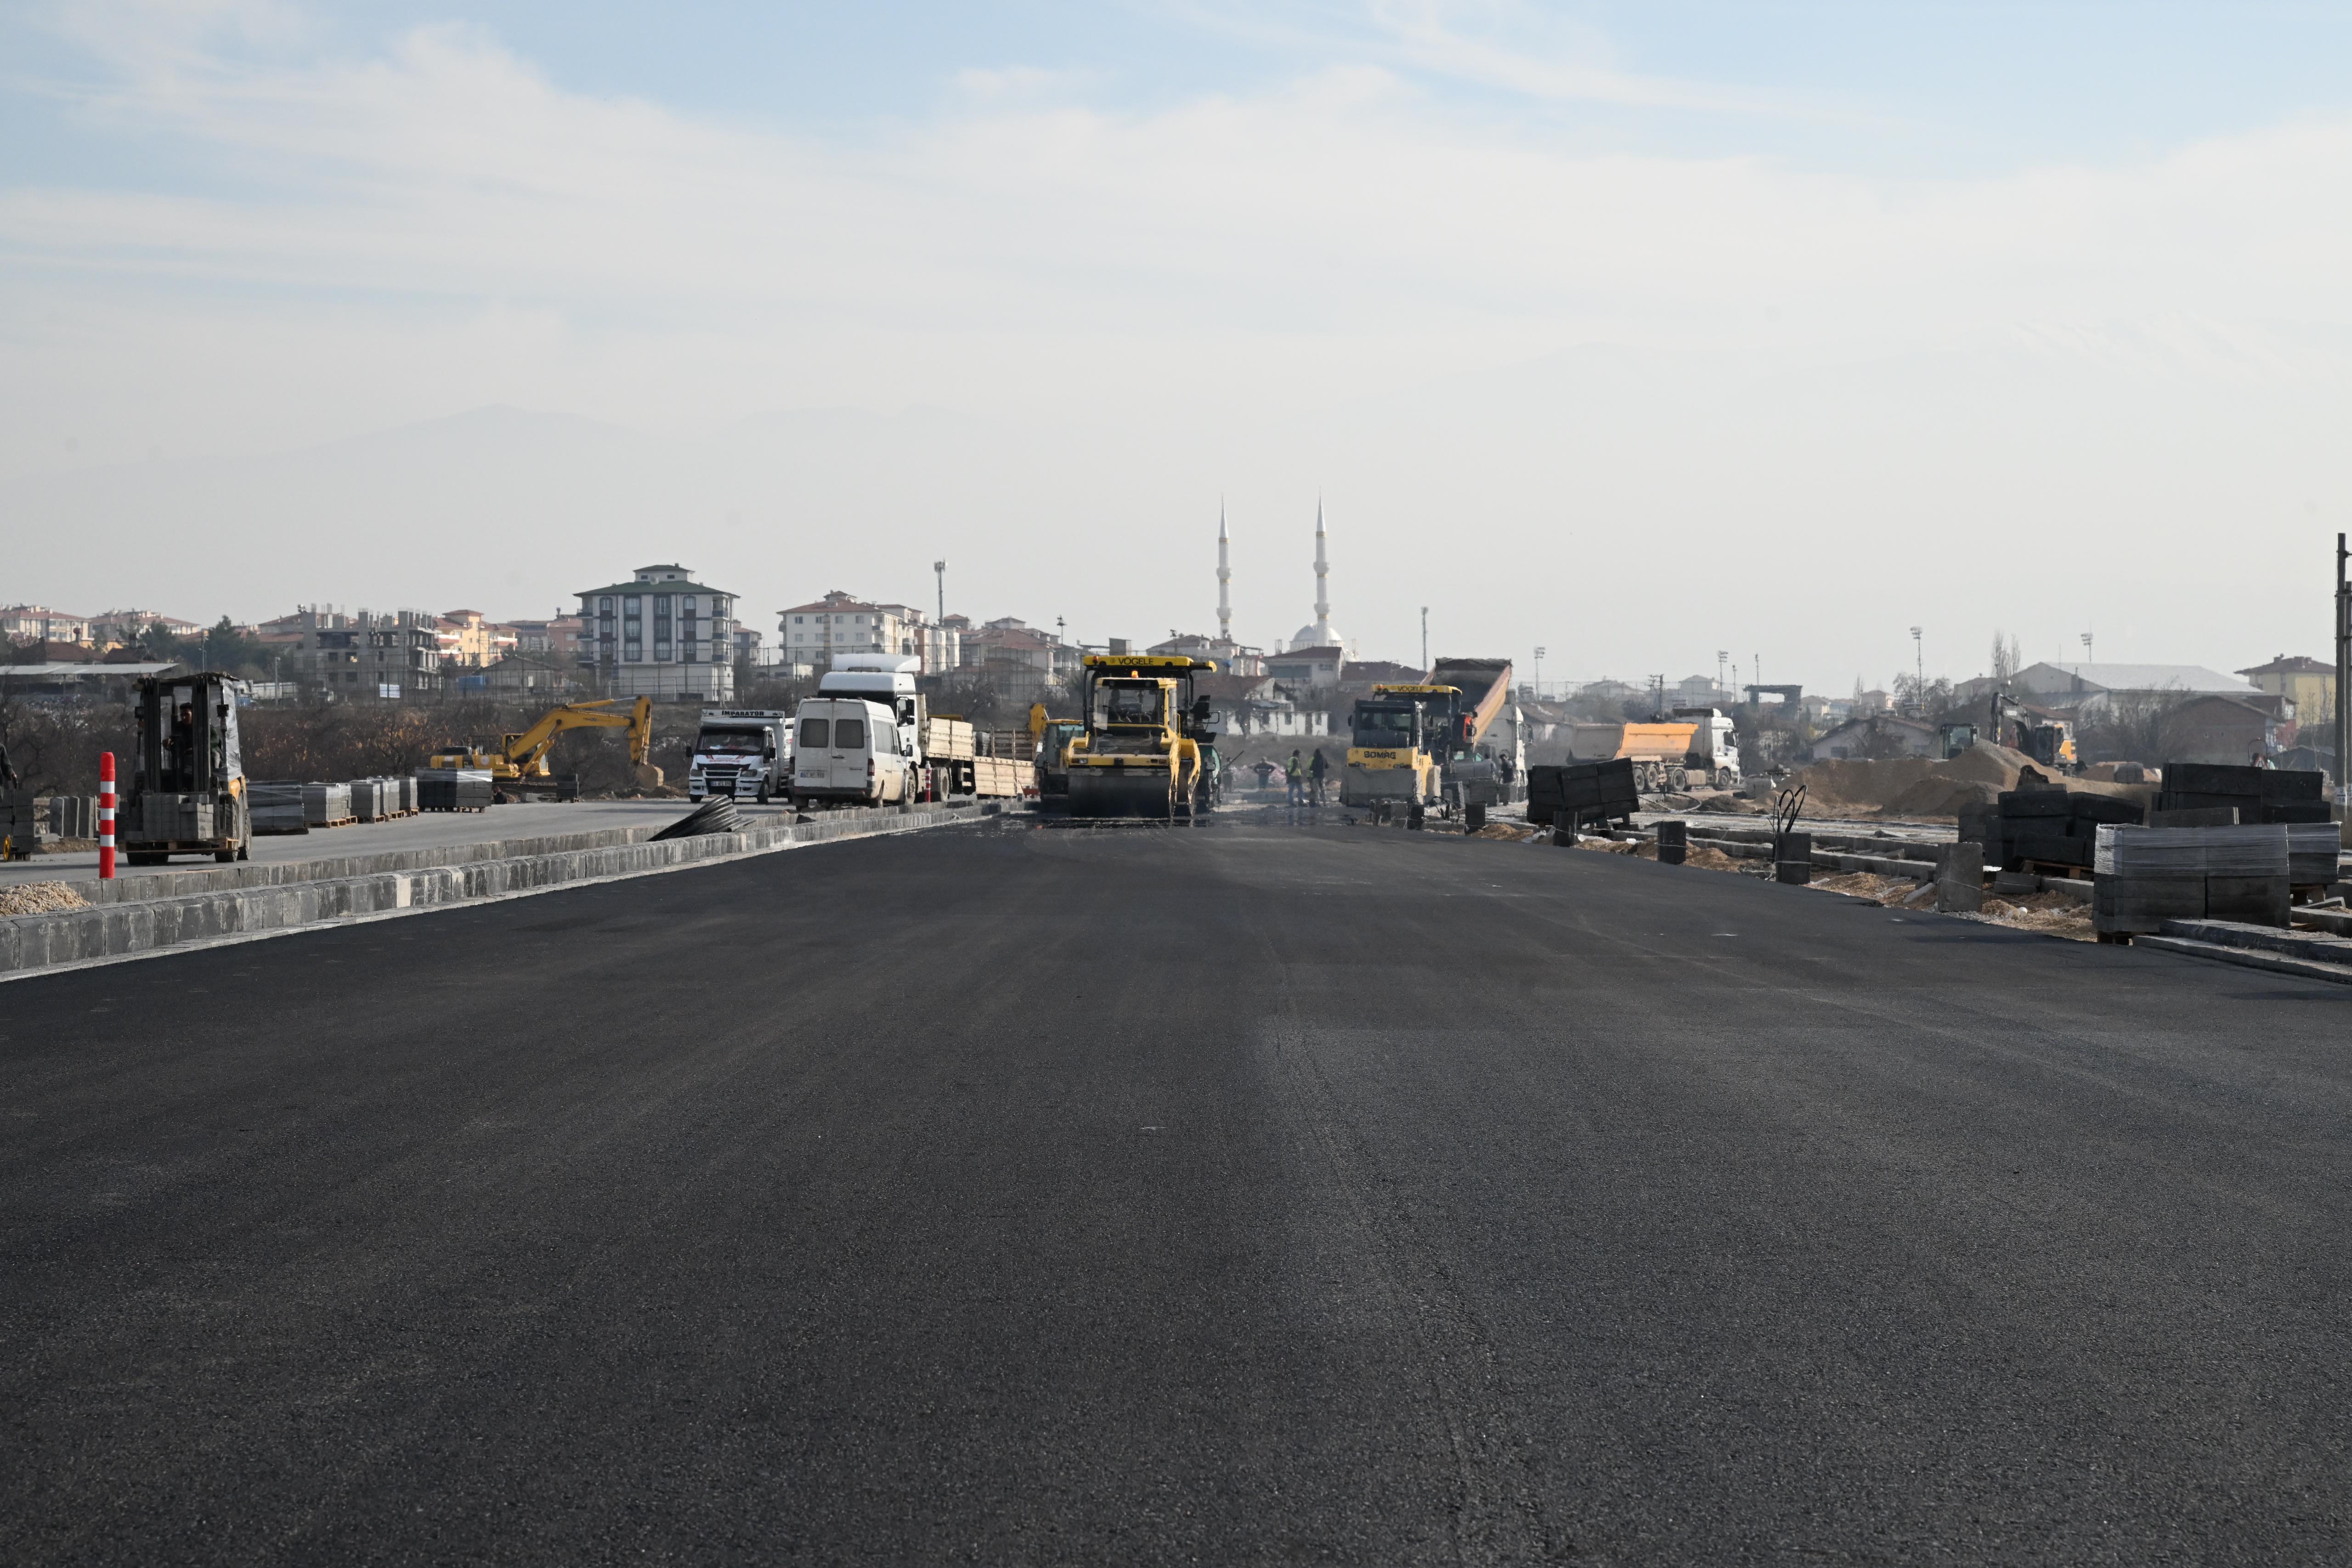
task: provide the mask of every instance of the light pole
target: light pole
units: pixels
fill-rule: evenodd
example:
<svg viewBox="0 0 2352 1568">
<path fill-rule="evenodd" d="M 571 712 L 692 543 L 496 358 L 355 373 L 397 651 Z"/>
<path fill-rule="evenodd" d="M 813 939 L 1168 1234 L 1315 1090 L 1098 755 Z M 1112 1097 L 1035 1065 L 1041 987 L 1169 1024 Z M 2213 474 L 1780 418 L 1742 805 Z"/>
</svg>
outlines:
<svg viewBox="0 0 2352 1568">
<path fill-rule="evenodd" d="M 1421 624 L 1421 661 L 1423 671 L 1427 672 L 1430 668 L 1428 648 L 1428 630 L 1427 626 L 1428 606 L 1423 606 L 1420 608 Z"/>
<path fill-rule="evenodd" d="M 1731 701 L 1728 688 L 1725 685 L 1728 654 L 1727 650 L 1719 650 L 1717 654 L 1718 662 L 1717 691 L 1720 699 L 1727 703 Z"/>
<path fill-rule="evenodd" d="M 2094 633 L 2086 631 L 2079 636 L 2084 651 L 2084 660 L 2086 664 L 2093 662 Z"/>
<path fill-rule="evenodd" d="M 1542 697 L 1540 665 L 1548 649 L 1542 646 L 1536 646 L 1534 650 L 1534 658 L 1535 676 L 1534 685 L 1536 700 L 1541 701 Z"/>
<path fill-rule="evenodd" d="M 1925 714 L 1923 628 L 1916 625 L 1910 628 L 1910 632 L 1915 643 L 1915 702 Z"/>
<path fill-rule="evenodd" d="M 938 620 L 942 625 L 944 622 L 944 576 L 948 564 L 944 559 L 935 560 L 934 569 L 938 587 L 937 591 Z"/>
</svg>

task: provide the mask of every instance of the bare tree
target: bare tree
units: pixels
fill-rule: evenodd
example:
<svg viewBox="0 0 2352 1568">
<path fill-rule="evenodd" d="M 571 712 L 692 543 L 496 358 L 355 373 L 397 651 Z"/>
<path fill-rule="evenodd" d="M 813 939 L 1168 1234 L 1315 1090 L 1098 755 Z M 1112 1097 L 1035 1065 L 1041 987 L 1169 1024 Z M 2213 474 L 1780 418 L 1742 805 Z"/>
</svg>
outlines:
<svg viewBox="0 0 2352 1568">
<path fill-rule="evenodd" d="M 2005 634 L 1997 628 L 1992 639 L 1990 673 L 1992 679 L 2005 685 L 2017 674 L 2021 665 L 2021 655 L 2019 642 L 2014 634 Z"/>
<path fill-rule="evenodd" d="M 2087 714 L 2076 735 L 2078 754 L 2085 763 L 2126 761 L 2161 766 L 2174 746 L 2174 716 L 2189 698 L 2189 694 L 2175 691 L 2116 694 Z"/>
</svg>

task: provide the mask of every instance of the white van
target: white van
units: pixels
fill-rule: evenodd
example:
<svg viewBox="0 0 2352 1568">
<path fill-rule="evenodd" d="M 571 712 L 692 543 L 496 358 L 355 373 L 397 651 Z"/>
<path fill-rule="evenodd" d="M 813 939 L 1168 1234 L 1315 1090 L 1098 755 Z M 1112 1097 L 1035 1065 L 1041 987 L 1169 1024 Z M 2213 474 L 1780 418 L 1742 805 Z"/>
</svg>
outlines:
<svg viewBox="0 0 2352 1568">
<path fill-rule="evenodd" d="M 795 805 L 822 801 L 867 805 L 905 802 L 912 797 L 916 760 L 908 755 L 892 705 L 858 698 L 818 697 L 802 701 L 796 713 L 792 796 Z"/>
</svg>

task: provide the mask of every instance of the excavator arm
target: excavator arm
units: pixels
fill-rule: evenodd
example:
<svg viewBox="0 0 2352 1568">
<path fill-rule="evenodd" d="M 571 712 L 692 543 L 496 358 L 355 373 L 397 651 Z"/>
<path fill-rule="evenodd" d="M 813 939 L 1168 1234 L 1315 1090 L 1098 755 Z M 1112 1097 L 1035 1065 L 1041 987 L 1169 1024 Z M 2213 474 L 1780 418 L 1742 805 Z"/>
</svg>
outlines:
<svg viewBox="0 0 2352 1568">
<path fill-rule="evenodd" d="M 542 716 L 530 729 L 508 739 L 504 748 L 507 760 L 519 773 L 529 774 L 536 768 L 558 735 L 572 728 L 614 727 L 626 729 L 632 765 L 644 766 L 650 753 L 650 698 L 641 695 L 628 713 L 609 711 L 614 699 L 600 699 L 562 706 Z"/>
</svg>

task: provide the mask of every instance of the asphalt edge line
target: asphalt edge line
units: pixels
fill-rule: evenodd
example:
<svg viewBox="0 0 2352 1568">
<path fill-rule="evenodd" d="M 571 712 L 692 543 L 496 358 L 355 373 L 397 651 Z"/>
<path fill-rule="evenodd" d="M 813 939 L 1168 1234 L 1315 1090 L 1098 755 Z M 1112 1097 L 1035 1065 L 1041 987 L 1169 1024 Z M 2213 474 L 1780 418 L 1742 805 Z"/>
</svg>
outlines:
<svg viewBox="0 0 2352 1568">
<path fill-rule="evenodd" d="M 239 932 L 154 946 L 143 950 L 0 973 L 0 985 L 180 954 L 196 952 L 400 918 L 475 908 L 586 887 L 733 863 L 773 854 L 981 822 L 990 818 L 977 815 L 920 825 L 887 826 L 820 840 L 791 841 L 712 858 L 580 879 L 454 901 L 336 916 L 308 923 L 257 931 Z"/>
</svg>

